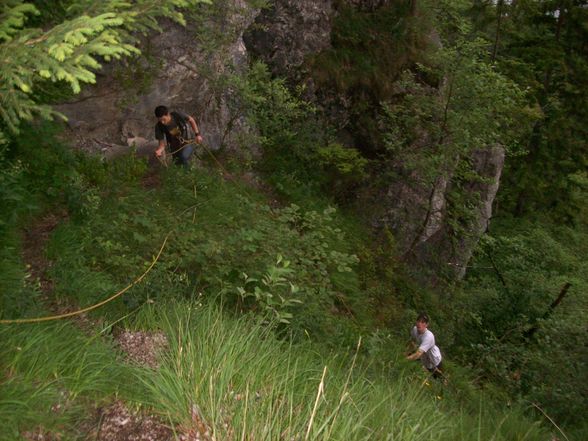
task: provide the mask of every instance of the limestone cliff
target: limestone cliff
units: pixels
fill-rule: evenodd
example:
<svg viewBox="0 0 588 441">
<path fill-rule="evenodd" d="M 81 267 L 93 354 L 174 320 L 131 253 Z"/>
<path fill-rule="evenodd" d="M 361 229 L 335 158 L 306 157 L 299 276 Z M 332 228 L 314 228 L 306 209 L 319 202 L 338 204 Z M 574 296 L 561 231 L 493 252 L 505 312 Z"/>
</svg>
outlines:
<svg viewBox="0 0 588 441">
<path fill-rule="evenodd" d="M 247 130 L 246 122 L 232 114 L 228 102 L 231 98 L 231 91 L 217 87 L 218 78 L 230 70 L 238 69 L 247 63 L 247 55 L 242 35 L 258 12 L 243 0 L 227 0 L 222 3 L 225 8 L 221 13 L 209 13 L 208 19 L 218 21 L 207 26 L 224 29 L 222 42 L 203 41 L 194 24 L 183 27 L 171 22 L 163 22 L 163 32 L 151 35 L 141 40 L 139 47 L 143 53 L 142 57 L 108 65 L 101 71 L 96 85 L 87 88 L 73 100 L 57 107 L 68 117 L 68 127 L 71 136 L 79 147 L 108 156 L 115 155 L 125 150 L 125 146 L 136 145 L 142 153 L 150 153 L 155 147 L 154 132 L 155 118 L 153 112 L 156 106 L 162 104 L 194 115 L 209 147 L 215 149 L 234 146 L 234 138 L 240 130 Z M 140 89 L 137 83 L 141 80 L 144 84 Z"/>
<path fill-rule="evenodd" d="M 156 105 L 165 104 L 192 114 L 197 118 L 206 142 L 212 148 L 235 146 L 237 137 L 250 129 L 246 121 L 230 107 L 231 92 L 217 80 L 226 72 L 240 70 L 252 56 L 267 62 L 275 75 L 287 77 L 292 84 L 305 83 L 310 96 L 323 111 L 323 115 L 340 130 L 342 143 L 353 144 L 345 130 L 349 116 L 346 108 L 351 105 L 350 97 L 327 90 L 315 90 L 311 73 L 305 64 L 308 57 L 327 49 L 331 44 L 331 30 L 337 11 L 335 0 L 272 0 L 266 9 L 256 9 L 244 0 L 222 0 L 216 14 L 209 17 L 217 28 L 219 41 L 204 41 L 193 28 L 164 23 L 164 33 L 152 35 L 141 42 L 141 49 L 147 56 L 139 60 L 109 66 L 101 72 L 98 83 L 71 102 L 60 105 L 58 109 L 68 116 L 70 133 L 80 147 L 93 151 L 100 151 L 108 157 L 134 144 L 147 154 L 154 150 L 153 128 L 155 121 L 153 110 Z M 437 178 L 427 184 L 419 178 L 418 170 L 369 196 L 376 202 L 369 215 L 375 228 L 389 227 L 395 235 L 399 254 L 418 269 L 433 269 L 432 273 L 450 273 L 456 277 L 462 277 L 475 245 L 486 229 L 492 214 L 492 204 L 497 191 L 504 161 L 504 151 L 499 147 L 475 150 L 471 160 L 474 168 L 482 178 L 465 186 L 476 202 L 472 216 L 457 236 L 448 216 L 448 195 L 453 186 L 451 170 L 440 171 Z M 385 0 L 347 0 L 347 4 L 364 11 L 374 11 L 390 3 Z M 141 88 L 137 88 L 132 74 L 142 73 L 144 68 L 152 77 Z"/>
<path fill-rule="evenodd" d="M 268 64 L 276 75 L 292 77 L 303 64 L 307 55 L 319 52 L 328 47 L 330 43 L 331 22 L 334 12 L 331 0 L 301 1 L 277 0 L 272 2 L 268 8 L 261 11 L 245 34 L 244 39 L 248 51 Z"/>
<path fill-rule="evenodd" d="M 364 198 L 372 199 L 371 221 L 376 228 L 389 227 L 395 235 L 399 253 L 419 271 L 431 274 L 434 280 L 438 274 L 460 278 L 465 274 L 465 268 L 480 237 L 486 230 L 492 214 L 492 205 L 497 191 L 504 162 L 504 150 L 499 147 L 474 149 L 471 162 L 480 179 L 465 185 L 469 200 L 474 201 L 471 215 L 458 232 L 449 220 L 447 197 L 452 188 L 452 170 L 442 170 L 432 184 L 420 179 L 418 171 L 401 170 L 400 175 L 412 174 Z M 353 98 L 328 90 L 317 90 L 305 61 L 310 56 L 328 48 L 331 42 L 331 30 L 337 9 L 336 3 L 350 5 L 360 11 L 376 12 L 380 8 L 388 6 L 390 2 L 386 0 L 348 0 L 344 2 L 300 0 L 274 0 L 269 9 L 262 11 L 245 35 L 244 40 L 248 51 L 268 64 L 275 74 L 288 77 L 292 82 L 305 84 L 309 92 L 308 96 L 321 108 L 326 119 L 339 130 L 342 142 L 352 146 L 353 142 L 346 128 L 349 122 L 349 109 L 353 104 Z M 432 30 L 429 38 L 434 45 L 439 45 L 437 33 Z M 411 3 L 410 13 L 415 14 L 416 0 Z"/>
</svg>

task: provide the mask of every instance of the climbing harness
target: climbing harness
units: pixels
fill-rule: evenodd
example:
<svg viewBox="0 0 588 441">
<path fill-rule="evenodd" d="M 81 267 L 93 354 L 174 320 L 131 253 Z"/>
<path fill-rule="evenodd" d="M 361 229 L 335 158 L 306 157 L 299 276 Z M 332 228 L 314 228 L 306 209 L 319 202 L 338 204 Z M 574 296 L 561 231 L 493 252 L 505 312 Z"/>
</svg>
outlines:
<svg viewBox="0 0 588 441">
<path fill-rule="evenodd" d="M 167 168 L 168 164 L 166 160 L 165 156 L 170 155 L 172 156 L 179 152 L 188 146 L 188 145 L 195 144 L 196 140 L 197 139 L 185 139 L 180 136 L 175 137 L 177 138 L 181 145 L 181 147 L 177 148 L 177 149 L 165 154 L 160 156 L 156 156 L 156 157 L 162 165 L 163 165 Z"/>
</svg>

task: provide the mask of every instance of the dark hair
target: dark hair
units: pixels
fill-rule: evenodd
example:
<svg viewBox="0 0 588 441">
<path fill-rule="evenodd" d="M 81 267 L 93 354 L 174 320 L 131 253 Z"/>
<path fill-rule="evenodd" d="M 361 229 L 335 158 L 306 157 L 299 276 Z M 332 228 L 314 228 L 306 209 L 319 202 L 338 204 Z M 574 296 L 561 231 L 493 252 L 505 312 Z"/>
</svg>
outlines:
<svg viewBox="0 0 588 441">
<path fill-rule="evenodd" d="M 423 312 L 417 316 L 416 322 L 423 322 L 428 324 L 429 322 L 429 318 L 427 314 Z"/>
<path fill-rule="evenodd" d="M 155 108 L 155 115 L 157 118 L 161 118 L 163 116 L 168 114 L 169 112 L 168 108 L 166 106 L 160 105 Z"/>
</svg>

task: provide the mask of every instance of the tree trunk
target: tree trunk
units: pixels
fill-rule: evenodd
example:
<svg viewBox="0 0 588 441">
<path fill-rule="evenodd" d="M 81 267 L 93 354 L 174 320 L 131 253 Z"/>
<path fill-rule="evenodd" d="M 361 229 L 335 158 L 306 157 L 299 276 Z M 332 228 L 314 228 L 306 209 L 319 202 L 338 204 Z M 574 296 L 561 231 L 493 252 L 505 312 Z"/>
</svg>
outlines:
<svg viewBox="0 0 588 441">
<path fill-rule="evenodd" d="M 500 36 L 502 20 L 503 12 L 504 0 L 499 0 L 497 6 L 497 22 L 496 27 L 495 38 L 492 55 L 491 62 L 493 64 L 495 63 L 498 49 L 498 45 Z"/>
<path fill-rule="evenodd" d="M 572 283 L 566 282 L 560 291 L 558 296 L 550 305 L 548 309 L 543 316 L 543 320 L 548 319 L 554 311 L 557 306 L 559 305 L 566 295 Z M 539 329 L 540 325 L 537 321 L 531 328 L 527 330 L 524 334 L 526 338 L 532 338 Z"/>
<path fill-rule="evenodd" d="M 417 14 L 417 10 L 418 2 L 417 0 L 411 0 L 410 5 L 410 16 L 414 18 Z"/>
</svg>

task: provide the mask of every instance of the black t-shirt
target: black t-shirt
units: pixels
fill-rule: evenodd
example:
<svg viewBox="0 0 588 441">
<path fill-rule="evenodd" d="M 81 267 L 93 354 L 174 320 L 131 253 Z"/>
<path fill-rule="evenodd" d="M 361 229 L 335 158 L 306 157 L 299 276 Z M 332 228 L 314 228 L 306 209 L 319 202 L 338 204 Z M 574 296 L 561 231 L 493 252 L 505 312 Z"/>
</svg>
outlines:
<svg viewBox="0 0 588 441">
<path fill-rule="evenodd" d="M 188 115 L 182 112 L 170 112 L 171 118 L 169 124 L 163 124 L 159 121 L 155 127 L 155 136 L 157 140 L 161 140 L 166 139 L 169 146 L 173 149 L 180 148 L 182 145 L 178 137 L 179 136 L 187 140 L 194 137 L 189 135 L 192 133 L 191 127 L 188 121 Z M 184 134 L 182 128 L 183 124 L 185 127 Z M 178 121 L 179 117 L 183 119 L 183 121 Z"/>
</svg>

